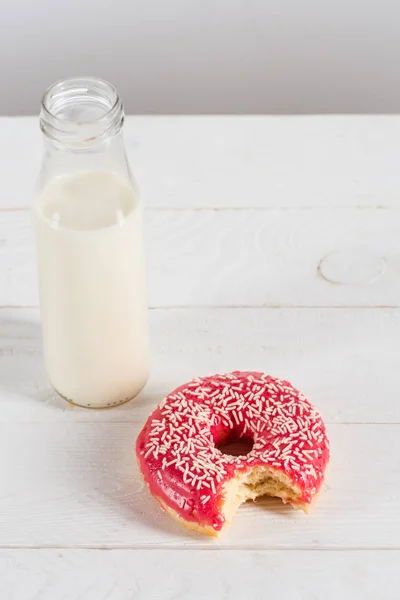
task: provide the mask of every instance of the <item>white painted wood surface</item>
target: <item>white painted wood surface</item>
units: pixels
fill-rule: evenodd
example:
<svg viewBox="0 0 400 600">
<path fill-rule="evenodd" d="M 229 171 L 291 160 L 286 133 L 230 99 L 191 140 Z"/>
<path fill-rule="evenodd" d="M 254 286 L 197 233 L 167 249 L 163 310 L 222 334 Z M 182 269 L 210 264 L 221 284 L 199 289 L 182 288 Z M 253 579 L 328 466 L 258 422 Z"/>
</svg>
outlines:
<svg viewBox="0 0 400 600">
<path fill-rule="evenodd" d="M 400 116 L 345 116 L 197 116 L 175 117 L 130 116 L 125 121 L 125 136 L 128 153 L 141 187 L 146 205 L 153 208 L 300 207 L 398 206 L 400 195 L 400 172 L 398 166 L 398 150 L 400 135 Z M 29 206 L 41 159 L 42 146 L 37 117 L 0 118 L 2 141 L 0 151 L 1 208 L 16 208 Z"/>
<path fill-rule="evenodd" d="M 399 248 L 400 232 L 400 209 L 327 209 L 197 210 L 147 210 L 146 215 L 146 235 L 148 252 L 150 307 L 210 306 L 400 306 Z M 38 304 L 30 211 L 2 211 L 0 215 L 0 305 L 5 306 L 29 306 Z"/>
<path fill-rule="evenodd" d="M 161 398 L 181 383 L 199 375 L 243 369 L 265 370 L 289 379 L 309 396 L 318 406 L 327 423 L 400 423 L 400 403 L 396 394 L 400 332 L 400 309 L 358 309 L 350 308 L 287 309 L 157 309 L 149 311 L 153 352 L 150 380 L 143 393 L 135 400 L 109 411 L 88 411 L 69 406 L 54 393 L 47 380 L 43 363 L 40 334 L 39 309 L 0 309 L 0 422 L 84 421 L 117 422 L 143 421 Z M 382 402 L 382 389 L 385 397 Z"/>
<path fill-rule="evenodd" d="M 110 411 L 87 411 L 65 405 L 48 387 L 42 359 L 32 238 L 27 208 L 41 155 L 41 142 L 35 119 L 0 119 L 0 600 L 87 600 L 264 598 L 279 595 L 289 599 L 397 599 L 399 586 L 400 530 L 400 406 L 398 398 L 400 319 L 400 172 L 398 165 L 400 116 L 383 117 L 135 117 L 127 120 L 126 143 L 145 198 L 153 355 L 150 383 L 136 401 Z M 186 532 L 165 516 L 145 489 L 137 471 L 133 451 L 134 439 L 152 407 L 177 384 L 196 375 L 235 369 L 262 369 L 287 378 L 309 395 L 324 415 L 332 442 L 332 459 L 325 490 L 311 516 L 299 514 L 271 499 L 242 506 L 231 529 L 217 542 Z"/>
<path fill-rule="evenodd" d="M 115 550 L 111 551 L 47 550 L 24 550 L 0 551 L 0 594 L 2 598 L 25 600 L 130 600 L 138 598 L 149 598 L 153 600 L 242 600 L 250 595 L 253 600 L 262 600 L 273 595 L 294 600 L 320 600 L 322 593 L 325 600 L 348 598 L 352 600 L 398 600 L 400 551 L 384 551 L 301 552 L 293 551 L 229 551 L 209 550 L 205 552 L 186 549 L 182 552 L 158 550 Z M 334 574 L 328 587 L 326 583 L 328 573 Z M 281 576 L 290 570 L 290 578 Z M 11 587 L 15 591 L 13 596 L 9 595 Z M 366 572 L 372 575 L 366 579 Z"/>
<path fill-rule="evenodd" d="M 346 549 L 350 548 L 395 549 L 399 547 L 400 520 L 398 479 L 399 459 L 399 425 L 329 425 L 328 431 L 332 444 L 333 457 L 326 489 L 310 517 L 283 504 L 278 500 L 266 499 L 240 507 L 236 520 L 231 528 L 218 540 L 186 531 L 161 511 L 157 502 L 149 494 L 137 469 L 132 445 L 143 423 L 48 423 L 1 423 L 0 428 L 0 455 L 13 458 L 2 461 L 0 475 L 4 495 L 0 499 L 0 521 L 1 543 L 8 548 L 52 547 L 115 548 L 155 547 L 160 548 L 192 548 L 297 549 Z"/>
<path fill-rule="evenodd" d="M 321 600 L 335 600 L 346 598 L 353 600 L 398 600 L 400 551 L 344 551 L 340 552 L 256 551 L 225 551 L 215 550 L 201 551 L 186 549 L 182 552 L 159 550 L 113 550 L 109 551 L 55 550 L 26 550 L 0 551 L 0 596 L 9 600 L 131 600 L 138 598 L 157 600 L 242 600 L 250 595 L 253 600 L 263 600 L 274 595 L 292 600 Z M 326 583 L 328 573 L 334 574 L 328 587 Z M 290 571 L 290 577 L 283 578 L 281 574 Z M 10 596 L 10 588 L 14 589 L 14 595 Z M 367 572 L 374 576 L 365 578 Z"/>
</svg>

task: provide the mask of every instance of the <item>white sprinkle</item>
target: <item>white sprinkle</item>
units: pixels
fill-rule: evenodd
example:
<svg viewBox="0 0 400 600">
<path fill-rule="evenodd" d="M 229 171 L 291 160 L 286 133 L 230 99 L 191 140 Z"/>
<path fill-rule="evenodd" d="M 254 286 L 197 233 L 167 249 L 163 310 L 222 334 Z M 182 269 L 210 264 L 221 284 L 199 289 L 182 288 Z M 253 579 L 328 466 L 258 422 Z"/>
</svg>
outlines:
<svg viewBox="0 0 400 600">
<path fill-rule="evenodd" d="M 308 462 L 307 459 L 304 458 L 301 454 L 297 453 L 296 452 L 296 456 L 301 462 L 306 463 Z"/>
<path fill-rule="evenodd" d="M 310 460 L 313 460 L 314 458 L 314 456 L 310 456 L 310 454 L 314 455 L 314 450 L 303 450 L 303 454 Z"/>
<path fill-rule="evenodd" d="M 150 454 L 151 453 L 153 452 L 154 446 L 153 444 L 147 451 L 144 456 L 144 458 L 147 458 Z"/>
</svg>

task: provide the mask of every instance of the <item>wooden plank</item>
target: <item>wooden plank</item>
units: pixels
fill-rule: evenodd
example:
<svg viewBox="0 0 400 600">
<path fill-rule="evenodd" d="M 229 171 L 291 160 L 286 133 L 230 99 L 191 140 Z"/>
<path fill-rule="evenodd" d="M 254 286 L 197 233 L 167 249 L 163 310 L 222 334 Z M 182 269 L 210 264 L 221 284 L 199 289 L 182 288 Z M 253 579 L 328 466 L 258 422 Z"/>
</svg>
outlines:
<svg viewBox="0 0 400 600">
<path fill-rule="evenodd" d="M 328 490 L 322 493 L 312 515 L 301 514 L 275 500 L 268 499 L 242 506 L 234 524 L 218 542 L 184 529 L 167 516 L 145 488 L 137 468 L 132 446 L 140 428 L 135 423 L 57 423 L 45 423 L 1 423 L 0 428 L 0 482 L 0 547 L 25 547 L 50 546 L 117 548 L 147 546 L 162 548 L 208 548 L 227 547 L 261 549 L 400 549 L 400 514 L 399 509 L 400 481 L 398 476 L 400 425 L 330 425 L 328 430 L 332 443 L 332 458 L 328 479 Z"/>
<path fill-rule="evenodd" d="M 263 600 L 267 597 L 281 597 L 289 600 L 320 599 L 322 593 L 325 600 L 372 600 L 378 598 L 397 600 L 400 577 L 398 569 L 400 551 L 293 552 L 265 551 L 228 551 L 210 550 L 206 552 L 186 549 L 181 553 L 152 549 L 148 551 L 140 550 L 113 550 L 105 552 L 100 550 L 0 550 L 0 597 L 16 600 L 126 600 L 136 598 L 160 600 L 176 600 L 183 597 L 192 600 L 240 600 L 250 597 L 254 600 Z"/>
<path fill-rule="evenodd" d="M 288 210 L 198 211 L 146 211 L 146 223 L 150 306 L 155 307 L 196 306 L 400 306 L 399 254 L 400 210 L 352 209 Z M 0 212 L 0 306 L 37 305 L 37 296 L 33 238 L 29 213 L 23 212 Z"/>
<path fill-rule="evenodd" d="M 150 207 L 184 208 L 228 207 L 373 206 L 397 206 L 400 196 L 400 173 L 398 167 L 398 141 L 400 137 L 400 117 L 395 115 L 381 116 L 247 116 L 128 117 L 125 126 L 125 137 L 128 154 L 141 187 L 146 205 Z M 14 208 L 29 205 L 41 161 L 42 145 L 37 117 L 27 118 L 0 118 L 0 178 L 2 185 L 0 208 Z"/>
<path fill-rule="evenodd" d="M 54 393 L 48 383 L 44 369 L 40 337 L 39 311 L 35 309 L 2 309 L 0 315 L 0 421 L 133 421 L 144 421 L 154 406 L 178 385 L 196 376 L 235 370 L 263 370 L 289 379 L 310 397 L 320 409 L 327 422 L 363 422 L 400 423 L 400 406 L 396 393 L 400 331 L 400 309 L 159 309 L 150 311 L 152 350 L 152 370 L 149 383 L 139 398 L 123 406 L 106 411 L 90 411 L 69 406 Z"/>
</svg>

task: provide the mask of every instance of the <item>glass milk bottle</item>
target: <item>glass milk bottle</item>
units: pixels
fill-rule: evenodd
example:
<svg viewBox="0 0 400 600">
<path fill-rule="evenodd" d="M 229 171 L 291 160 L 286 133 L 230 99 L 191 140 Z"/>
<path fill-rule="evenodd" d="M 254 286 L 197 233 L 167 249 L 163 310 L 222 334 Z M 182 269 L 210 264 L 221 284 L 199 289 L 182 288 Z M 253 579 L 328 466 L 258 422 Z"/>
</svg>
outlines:
<svg viewBox="0 0 400 600">
<path fill-rule="evenodd" d="M 44 137 L 44 156 L 33 210 L 36 240 L 40 302 L 45 360 L 49 377 L 54 389 L 65 399 L 80 406 L 98 408 L 113 406 L 125 402 L 138 394 L 147 381 L 149 365 L 145 264 L 142 237 L 142 217 L 137 188 L 126 157 L 121 131 L 124 119 L 123 106 L 115 88 L 107 82 L 93 78 L 76 78 L 58 82 L 48 89 L 42 100 L 40 124 Z"/>
</svg>

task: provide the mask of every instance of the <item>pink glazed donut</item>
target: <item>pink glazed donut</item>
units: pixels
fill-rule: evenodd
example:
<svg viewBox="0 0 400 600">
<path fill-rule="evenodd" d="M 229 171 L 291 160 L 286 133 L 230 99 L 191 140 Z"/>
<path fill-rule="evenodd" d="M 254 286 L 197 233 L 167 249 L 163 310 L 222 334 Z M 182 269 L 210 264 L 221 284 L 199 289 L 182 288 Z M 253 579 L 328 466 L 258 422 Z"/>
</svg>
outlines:
<svg viewBox="0 0 400 600">
<path fill-rule="evenodd" d="M 179 387 L 164 399 L 148 419 L 137 440 L 136 449 L 139 468 L 152 494 L 170 515 L 191 529 L 210 535 L 217 535 L 232 519 L 239 505 L 247 500 L 263 495 L 280 497 L 284 502 L 308 512 L 322 485 L 330 453 L 325 426 L 319 413 L 305 397 L 288 382 L 259 372 L 237 372 L 196 379 Z M 251 451 L 247 455 L 233 456 L 222 453 L 217 446 L 239 438 L 253 442 Z"/>
</svg>

